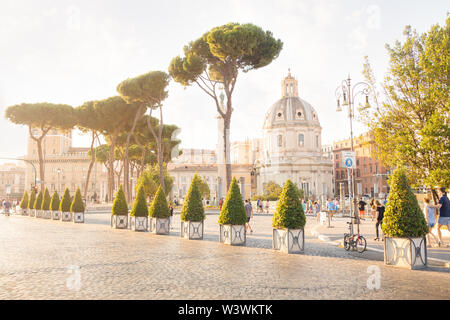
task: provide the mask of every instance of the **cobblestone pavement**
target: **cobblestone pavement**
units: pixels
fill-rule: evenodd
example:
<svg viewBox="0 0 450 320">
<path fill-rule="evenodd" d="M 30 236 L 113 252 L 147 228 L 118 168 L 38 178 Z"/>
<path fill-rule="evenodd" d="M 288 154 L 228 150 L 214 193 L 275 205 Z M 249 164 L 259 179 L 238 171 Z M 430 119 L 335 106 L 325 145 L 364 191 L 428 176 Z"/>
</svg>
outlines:
<svg viewBox="0 0 450 320">
<path fill-rule="evenodd" d="M 271 250 L 271 216 L 258 215 L 252 220 L 253 234 L 249 234 L 246 247 L 232 247 L 218 243 L 217 215 L 208 215 L 205 223 L 206 239 L 198 241 L 180 239 L 179 215 L 174 216 L 174 226 L 170 235 L 155 235 L 145 232 L 133 232 L 129 230 L 111 230 L 109 214 L 86 214 L 86 223 L 78 224 L 13 215 L 9 217 L 0 216 L 0 299 L 442 299 L 450 299 L 450 274 L 448 269 L 432 267 L 424 271 L 414 271 L 384 266 L 382 261 L 355 253 L 349 253 L 338 247 L 323 242 L 311 235 L 311 230 L 316 224 L 314 218 L 308 218 L 305 236 L 305 254 L 289 255 Z M 380 288 L 369 289 L 367 283 L 374 275 L 373 270 L 380 270 Z"/>
</svg>

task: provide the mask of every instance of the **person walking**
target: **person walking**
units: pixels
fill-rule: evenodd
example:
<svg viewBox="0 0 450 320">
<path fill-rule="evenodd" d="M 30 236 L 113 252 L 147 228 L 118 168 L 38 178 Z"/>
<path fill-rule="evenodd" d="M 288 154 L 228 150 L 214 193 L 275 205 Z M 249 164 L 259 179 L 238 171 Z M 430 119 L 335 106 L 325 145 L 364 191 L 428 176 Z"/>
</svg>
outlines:
<svg viewBox="0 0 450 320">
<path fill-rule="evenodd" d="M 250 219 L 253 218 L 253 211 L 252 206 L 249 200 L 245 200 L 245 204 L 244 207 L 246 212 L 247 218 L 246 226 L 246 230 L 250 229 L 250 233 L 253 233 L 253 231 L 250 225 Z"/>
<path fill-rule="evenodd" d="M 221 198 L 219 203 L 220 211 L 222 210 L 222 206 L 224 201 L 223 198 Z"/>
<path fill-rule="evenodd" d="M 425 204 L 424 209 L 425 216 L 429 230 L 429 233 L 427 234 L 428 246 L 431 247 L 430 234 L 431 234 L 435 241 L 438 246 L 440 245 L 440 241 L 438 239 L 432 232 L 432 230 L 435 225 L 436 219 L 435 221 L 436 212 L 438 208 L 438 206 L 432 205 L 430 203 L 430 199 L 426 198 L 424 200 Z"/>
<path fill-rule="evenodd" d="M 169 219 L 170 229 L 173 229 L 172 225 L 172 221 L 173 213 L 174 209 L 172 205 L 170 203 L 169 207 L 170 215 Z"/>
<path fill-rule="evenodd" d="M 378 241 L 379 241 L 379 226 L 381 226 L 384 216 L 385 208 L 377 199 L 375 202 L 374 210 L 375 209 L 377 213 L 376 220 L 375 229 L 376 227 L 376 238 L 373 240 Z M 382 239 L 383 241 L 385 240 L 383 239 Z"/>
<path fill-rule="evenodd" d="M 375 204 L 375 200 L 376 199 L 372 198 L 369 203 L 368 209 L 370 210 L 371 220 L 373 221 L 376 217 L 376 210 L 373 209 L 373 208 Z"/>
<path fill-rule="evenodd" d="M 361 219 L 364 220 L 365 212 L 365 210 L 366 202 L 363 201 L 361 197 L 360 196 L 358 204 L 359 214 Z"/>
<path fill-rule="evenodd" d="M 315 201 L 314 204 L 314 213 L 316 217 L 317 222 L 319 223 L 320 221 L 320 205 L 318 201 Z"/>
<path fill-rule="evenodd" d="M 269 200 L 266 200 L 266 206 L 265 204 L 266 212 L 267 213 L 269 213 Z"/>
<path fill-rule="evenodd" d="M 442 246 L 446 246 L 443 241 L 442 239 L 441 228 L 442 226 L 446 225 L 448 230 L 450 231 L 450 202 L 447 196 L 445 188 L 440 188 L 439 191 L 439 205 L 438 203 L 437 207 L 439 210 L 439 215 L 437 229 L 438 227 L 438 231 L 439 245 Z"/>
<path fill-rule="evenodd" d="M 3 205 L 4 207 L 4 212 L 6 216 L 9 216 L 10 214 L 11 203 L 10 203 L 8 199 L 7 198 Z"/>
</svg>

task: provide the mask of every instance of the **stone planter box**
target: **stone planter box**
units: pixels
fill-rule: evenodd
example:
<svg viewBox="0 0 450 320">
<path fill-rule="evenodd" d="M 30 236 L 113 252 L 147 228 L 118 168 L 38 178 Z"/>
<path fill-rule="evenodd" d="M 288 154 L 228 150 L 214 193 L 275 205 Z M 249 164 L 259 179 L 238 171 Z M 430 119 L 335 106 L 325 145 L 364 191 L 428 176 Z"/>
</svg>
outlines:
<svg viewBox="0 0 450 320">
<path fill-rule="evenodd" d="M 47 210 L 43 210 L 42 213 L 42 218 L 45 219 L 51 219 L 52 217 L 51 211 Z"/>
<path fill-rule="evenodd" d="M 35 217 L 35 213 L 36 215 L 35 209 L 29 209 L 29 216 L 31 217 Z"/>
<path fill-rule="evenodd" d="M 384 237 L 384 259 L 385 265 L 401 267 L 411 269 L 421 269 L 427 267 L 427 254 L 426 239 L 425 237 L 413 238 L 402 238 Z"/>
<path fill-rule="evenodd" d="M 84 223 L 84 212 L 74 212 L 73 215 L 73 222 L 76 223 Z"/>
<path fill-rule="evenodd" d="M 233 225 L 230 224 L 226 225 L 220 225 L 220 227 L 219 242 L 230 245 L 245 245 L 246 243 L 246 232 L 245 225 Z"/>
<path fill-rule="evenodd" d="M 149 231 L 152 233 L 161 235 L 165 235 L 169 234 L 170 230 L 170 219 L 168 218 L 157 218 L 149 217 Z"/>
<path fill-rule="evenodd" d="M 51 211 L 52 213 L 52 219 L 55 220 L 60 220 L 61 218 L 61 213 L 58 211 Z"/>
<path fill-rule="evenodd" d="M 21 207 L 20 211 L 22 216 L 27 216 L 28 214 L 28 209 L 22 209 Z"/>
<path fill-rule="evenodd" d="M 199 222 L 187 221 L 181 221 L 181 229 L 180 236 L 183 238 L 191 240 L 202 240 L 203 238 L 204 229 L 204 225 L 203 221 Z"/>
<path fill-rule="evenodd" d="M 136 231 L 147 231 L 148 227 L 148 217 L 135 216 L 131 216 L 130 219 L 131 230 Z"/>
<path fill-rule="evenodd" d="M 70 212 L 61 212 L 61 220 L 64 222 L 72 221 L 72 213 Z"/>
<path fill-rule="evenodd" d="M 111 227 L 117 229 L 127 229 L 128 227 L 128 216 L 126 215 L 111 215 Z"/>
<path fill-rule="evenodd" d="M 38 218 L 42 218 L 42 210 L 39 210 L 35 209 L 35 217 Z"/>
<path fill-rule="evenodd" d="M 272 245 L 274 250 L 278 250 L 282 252 L 290 254 L 293 253 L 304 253 L 304 229 L 282 229 L 273 229 L 273 238 Z"/>
</svg>

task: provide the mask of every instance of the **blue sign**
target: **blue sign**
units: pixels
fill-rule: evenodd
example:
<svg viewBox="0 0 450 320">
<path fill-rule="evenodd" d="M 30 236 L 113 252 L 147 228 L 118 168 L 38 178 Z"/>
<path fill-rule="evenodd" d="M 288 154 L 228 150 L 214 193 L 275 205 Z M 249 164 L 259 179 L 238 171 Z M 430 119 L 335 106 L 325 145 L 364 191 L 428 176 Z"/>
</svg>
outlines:
<svg viewBox="0 0 450 320">
<path fill-rule="evenodd" d="M 353 162 L 351 158 L 347 158 L 345 161 L 345 163 L 346 167 L 351 168 L 353 166 Z"/>
</svg>

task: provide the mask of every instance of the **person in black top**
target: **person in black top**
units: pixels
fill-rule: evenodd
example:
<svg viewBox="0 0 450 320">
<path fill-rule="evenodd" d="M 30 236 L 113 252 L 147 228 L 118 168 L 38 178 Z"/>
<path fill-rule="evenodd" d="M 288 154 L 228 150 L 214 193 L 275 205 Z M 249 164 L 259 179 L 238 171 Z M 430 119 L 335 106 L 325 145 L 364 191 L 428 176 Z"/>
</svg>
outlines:
<svg viewBox="0 0 450 320">
<path fill-rule="evenodd" d="M 377 241 L 378 240 L 379 242 L 379 233 L 378 228 L 382 223 L 382 221 L 384 217 L 385 207 L 381 205 L 381 204 L 377 199 L 375 202 L 375 208 L 377 212 L 377 217 L 375 226 L 376 230 L 376 238 L 373 240 Z"/>
<path fill-rule="evenodd" d="M 359 213 L 361 218 L 364 220 L 365 210 L 366 202 L 363 201 L 362 198 L 360 198 L 358 204 Z"/>
</svg>

